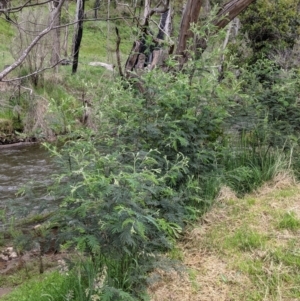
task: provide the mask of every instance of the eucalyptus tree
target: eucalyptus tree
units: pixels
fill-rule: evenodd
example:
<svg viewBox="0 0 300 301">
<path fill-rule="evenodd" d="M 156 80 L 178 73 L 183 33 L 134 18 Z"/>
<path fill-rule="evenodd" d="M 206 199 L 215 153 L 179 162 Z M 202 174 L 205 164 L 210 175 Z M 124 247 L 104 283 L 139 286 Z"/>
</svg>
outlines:
<svg viewBox="0 0 300 301">
<path fill-rule="evenodd" d="M 0 16 L 3 13 L 8 21 L 10 20 L 9 16 L 6 10 L 7 10 L 7 9 L 9 5 L 9 1 L 7 0 L 0 0 Z"/>
<path fill-rule="evenodd" d="M 143 23 L 139 24 L 142 32 L 141 39 L 136 41 L 133 46 L 130 56 L 129 56 L 125 66 L 125 70 L 128 75 L 135 69 L 140 69 L 144 66 L 149 66 L 151 70 L 156 66 L 158 62 L 163 60 L 163 57 L 157 57 L 164 55 L 162 51 L 157 52 L 157 48 L 162 48 L 162 45 L 168 44 L 163 41 L 165 31 L 165 29 L 160 26 L 168 27 L 169 25 L 162 21 L 166 18 L 167 13 L 171 11 L 171 1 L 160 1 L 155 3 L 154 8 L 147 8 L 148 13 L 144 18 Z M 175 54 L 179 61 L 181 68 L 187 60 L 190 50 L 187 42 L 195 36 L 191 28 L 192 24 L 197 24 L 199 20 L 200 10 L 205 5 L 205 1 L 201 0 L 188 0 L 182 14 L 177 42 L 169 43 L 167 51 L 169 55 L 173 53 L 175 47 Z M 237 16 L 256 0 L 232 0 L 222 6 L 221 7 L 212 23 L 216 31 L 223 28 Z M 159 28 L 159 33 L 156 37 L 149 28 L 150 19 L 155 13 L 161 13 L 161 20 Z M 198 35 L 195 40 L 194 50 L 198 53 L 203 52 L 207 46 L 207 42 L 205 38 Z M 152 47 L 150 47 L 150 51 L 145 45 L 145 41 L 152 40 Z M 150 1 L 146 1 L 147 4 L 149 7 Z M 171 22 L 169 18 L 168 22 Z"/>
<path fill-rule="evenodd" d="M 51 17 L 49 18 L 53 19 L 53 23 L 54 21 L 53 28 L 54 26 L 52 41 L 53 39 L 53 47 L 52 51 L 51 62 L 53 65 L 57 63 L 60 59 L 61 55 L 61 27 L 60 29 L 61 21 L 61 10 L 62 6 L 58 11 L 54 10 L 58 7 L 60 1 L 58 0 L 54 0 L 50 3 L 51 9 Z"/>
<path fill-rule="evenodd" d="M 84 10 L 85 8 L 85 0 L 77 0 L 76 10 L 75 25 L 75 32 L 73 41 L 72 58 L 73 58 L 72 73 L 73 74 L 77 72 L 78 63 L 80 47 L 83 33 Z"/>
</svg>

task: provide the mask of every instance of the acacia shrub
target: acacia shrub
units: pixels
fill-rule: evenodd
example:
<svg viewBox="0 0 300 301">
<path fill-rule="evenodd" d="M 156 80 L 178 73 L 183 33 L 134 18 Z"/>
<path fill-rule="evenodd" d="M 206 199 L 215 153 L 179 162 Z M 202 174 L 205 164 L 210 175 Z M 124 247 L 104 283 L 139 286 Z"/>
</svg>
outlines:
<svg viewBox="0 0 300 301">
<path fill-rule="evenodd" d="M 113 274 L 107 281 L 115 283 L 115 287 L 126 289 L 141 286 L 141 280 L 136 274 L 132 274 L 135 267 L 141 266 L 146 270 L 150 268 L 150 263 L 159 251 L 172 248 L 174 239 L 181 232 L 184 208 L 181 198 L 181 193 L 176 191 L 170 184 L 180 172 L 184 173 L 187 165 L 187 159 L 179 155 L 176 162 L 162 173 L 156 160 L 151 157 L 151 153 L 156 151 L 133 153 L 122 153 L 104 154 L 91 142 L 81 141 L 70 142 L 66 151 L 70 164 L 69 169 L 63 176 L 64 182 L 60 176 L 58 185 L 62 185 L 62 193 L 65 197 L 53 221 L 60 226 L 59 240 L 67 247 L 76 246 L 76 248 L 95 257 L 101 253 L 101 259 L 108 267 L 118 271 L 117 275 L 109 270 L 108 275 Z M 128 275 L 130 287 L 123 278 L 124 274 Z M 126 163 L 122 162 L 123 155 L 127 157 Z"/>
<path fill-rule="evenodd" d="M 191 83 L 189 74 L 184 72 L 171 76 L 159 70 L 155 70 L 142 76 L 145 93 L 138 92 L 130 82 L 124 90 L 124 83 L 118 81 L 99 102 L 99 108 L 95 111 L 98 117 L 98 131 L 83 129 L 72 135 L 81 138 L 69 141 L 60 149 L 50 145 L 48 147 L 56 157 L 62 169 L 52 190 L 56 197 L 63 199 L 52 221 L 59 226 L 59 242 L 67 247 L 74 247 L 101 260 L 109 269 L 107 282 L 134 295 L 140 294 L 146 279 L 147 272 L 157 263 L 154 259 L 163 251 L 170 250 L 184 227 L 187 220 L 199 216 L 199 212 L 207 209 L 212 201 L 208 198 L 206 175 L 212 179 L 221 156 L 223 134 L 223 122 L 228 116 L 226 109 L 228 99 L 224 92 L 225 87 L 217 87 L 217 75 L 213 73 L 206 77 L 198 77 Z M 213 188 L 213 195 L 218 190 Z"/>
</svg>

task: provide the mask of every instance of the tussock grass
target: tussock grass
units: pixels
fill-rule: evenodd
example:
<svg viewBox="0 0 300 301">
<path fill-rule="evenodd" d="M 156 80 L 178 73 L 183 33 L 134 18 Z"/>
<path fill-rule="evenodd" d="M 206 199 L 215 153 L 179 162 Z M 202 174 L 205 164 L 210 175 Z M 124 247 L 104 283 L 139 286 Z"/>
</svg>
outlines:
<svg viewBox="0 0 300 301">
<path fill-rule="evenodd" d="M 152 301 L 165 300 L 213 300 L 217 301 L 228 300 L 278 300 L 287 301 L 300 300 L 300 259 L 299 224 L 300 208 L 298 196 L 300 192 L 300 187 L 289 174 L 281 173 L 254 193 L 247 195 L 239 200 L 227 187 L 222 189 L 218 200 L 213 207 L 194 228 L 189 230 L 185 235 L 179 245 L 187 271 L 183 276 L 173 273 L 162 276 L 162 281 L 148 288 Z"/>
<path fill-rule="evenodd" d="M 10 134 L 12 132 L 13 128 L 13 121 L 11 119 L 3 118 L 0 117 L 0 133 L 6 133 Z"/>
</svg>

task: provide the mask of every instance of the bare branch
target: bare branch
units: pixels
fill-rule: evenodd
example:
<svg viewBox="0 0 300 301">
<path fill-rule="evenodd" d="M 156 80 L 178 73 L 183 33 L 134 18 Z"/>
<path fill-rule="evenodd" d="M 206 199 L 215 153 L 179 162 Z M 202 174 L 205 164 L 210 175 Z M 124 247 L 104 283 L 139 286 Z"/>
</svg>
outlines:
<svg viewBox="0 0 300 301">
<path fill-rule="evenodd" d="M 1 80 L 1 82 L 11 82 L 20 80 L 25 79 L 40 73 L 46 70 L 52 69 L 58 65 L 65 60 L 63 59 L 60 60 L 51 66 L 40 69 L 27 75 L 20 77 L 10 79 L 6 80 Z"/>
<path fill-rule="evenodd" d="M 152 9 L 151 9 L 145 17 L 145 20 L 143 25 L 141 26 L 146 26 L 146 28 L 149 24 L 149 20 L 151 16 L 155 13 L 163 13 L 167 11 L 169 7 L 169 0 L 167 0 L 165 4 L 163 1 L 161 1 Z M 162 3 L 163 5 L 163 6 L 161 9 L 160 6 Z"/>
<path fill-rule="evenodd" d="M 28 55 L 28 54 L 31 50 L 37 43 L 40 39 L 52 30 L 54 26 L 55 19 L 58 14 L 60 9 L 64 2 L 64 0 L 60 0 L 60 2 L 56 9 L 55 14 L 54 12 L 54 17 L 51 22 L 49 26 L 36 36 L 26 49 L 23 52 L 19 58 L 11 65 L 6 68 L 1 72 L 0 73 L 0 81 L 3 81 L 3 78 L 9 74 L 12 71 L 22 64 L 22 63 Z"/>
<path fill-rule="evenodd" d="M 48 0 L 43 2 L 39 2 L 37 3 L 31 4 L 31 0 L 26 1 L 23 5 L 16 7 L 8 8 L 4 9 L 0 9 L 0 13 L 12 13 L 21 11 L 24 8 L 37 6 L 46 4 L 53 1 L 54 0 Z"/>
<path fill-rule="evenodd" d="M 178 45 L 176 50 L 176 54 L 180 56 L 182 61 L 180 63 L 182 66 L 187 59 L 187 41 L 193 36 L 193 32 L 190 29 L 191 24 L 194 23 L 196 24 L 198 20 L 200 12 L 203 2 L 202 0 L 188 0 L 183 15 L 181 22 L 180 29 L 181 27 L 180 34 L 178 40 Z"/>
<path fill-rule="evenodd" d="M 231 1 L 227 3 L 222 7 L 218 13 L 215 22 L 214 20 L 214 25 L 219 28 L 223 28 L 232 20 L 244 10 L 253 2 L 256 0 L 231 0 Z"/>
</svg>

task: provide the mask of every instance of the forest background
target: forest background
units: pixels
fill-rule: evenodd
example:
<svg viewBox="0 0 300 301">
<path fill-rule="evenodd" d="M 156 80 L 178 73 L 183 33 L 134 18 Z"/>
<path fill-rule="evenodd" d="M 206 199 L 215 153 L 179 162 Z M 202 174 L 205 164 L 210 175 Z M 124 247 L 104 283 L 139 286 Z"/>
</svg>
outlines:
<svg viewBox="0 0 300 301">
<path fill-rule="evenodd" d="M 70 262 L 68 274 L 48 276 L 57 289 L 42 293 L 54 300 L 139 300 L 147 300 L 146 287 L 156 278 L 150 273 L 159 268 L 180 267 L 174 258 L 168 259 L 160 254 L 176 250 L 176 242 L 186 227 L 198 219 L 211 207 L 221 187 L 228 186 L 240 196 L 255 189 L 283 170 L 289 170 L 297 177 L 299 172 L 299 96 L 300 6 L 297 0 L 271 0 L 191 1 L 81 1 L 75 3 L 64 1 L 27 2 L 2 0 L 0 26 L 2 69 L 0 73 L 0 130 L 2 142 L 26 140 L 56 141 L 44 144 L 61 166 L 49 192 L 55 201 L 51 212 L 39 209 L 44 222 L 32 231 L 22 231 L 10 225 L 9 231 L 15 239 L 15 247 L 21 252 L 34 247 L 37 242 L 40 246 L 40 260 L 49 249 L 61 250 L 71 249 L 82 254 Z"/>
</svg>

